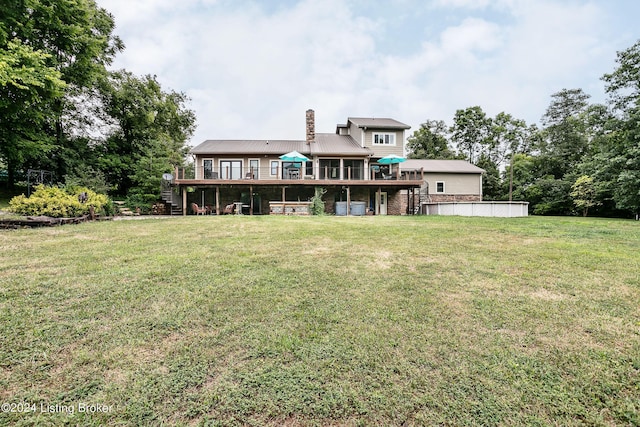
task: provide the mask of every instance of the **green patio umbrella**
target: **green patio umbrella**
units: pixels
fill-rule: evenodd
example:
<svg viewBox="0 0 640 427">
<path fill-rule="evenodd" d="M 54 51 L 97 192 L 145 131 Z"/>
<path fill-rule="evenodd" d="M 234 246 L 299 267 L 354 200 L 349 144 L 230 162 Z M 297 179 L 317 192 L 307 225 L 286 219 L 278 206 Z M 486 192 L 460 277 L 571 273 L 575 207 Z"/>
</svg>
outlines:
<svg viewBox="0 0 640 427">
<path fill-rule="evenodd" d="M 388 164 L 386 165 L 392 164 L 396 164 L 401 163 L 407 160 L 406 158 L 392 154 L 384 157 L 383 157 L 377 161 L 377 163 L 382 164 Z"/>
</svg>

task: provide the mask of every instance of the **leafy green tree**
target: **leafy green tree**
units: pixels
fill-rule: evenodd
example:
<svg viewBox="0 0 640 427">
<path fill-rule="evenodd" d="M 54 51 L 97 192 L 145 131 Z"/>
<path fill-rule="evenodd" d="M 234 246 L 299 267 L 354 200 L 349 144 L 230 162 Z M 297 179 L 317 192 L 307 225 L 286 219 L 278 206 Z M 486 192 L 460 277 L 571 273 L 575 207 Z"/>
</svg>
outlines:
<svg viewBox="0 0 640 427">
<path fill-rule="evenodd" d="M 164 92 L 154 76 L 137 77 L 127 71 L 114 72 L 106 85 L 102 86 L 102 100 L 106 114 L 111 121 L 114 128 L 100 148 L 100 168 L 117 194 L 125 196 L 132 192 L 141 200 L 152 201 L 158 197 L 160 190 L 160 180 L 163 172 L 171 172 L 175 166 L 182 166 L 187 151 L 186 142 L 194 130 L 195 114 L 185 106 L 188 99 L 184 94 L 171 91 Z"/>
<path fill-rule="evenodd" d="M 0 118 L 0 158 L 6 163 L 8 171 L 8 185 L 13 187 L 16 169 L 21 168 L 27 159 L 45 155 L 53 149 L 54 144 L 46 130 L 53 123 L 49 111 L 50 106 L 62 97 L 65 86 L 60 73 L 46 64 L 50 56 L 16 40 L 8 42 L 4 48 L 0 49 Z"/>
<path fill-rule="evenodd" d="M 640 39 L 635 44 L 623 51 L 617 52 L 617 57 L 616 61 L 618 65 L 614 72 L 606 74 L 602 77 L 606 84 L 606 91 L 610 97 L 610 101 L 615 110 L 626 111 L 636 108 L 640 99 Z"/>
<path fill-rule="evenodd" d="M 509 200 L 527 200 L 526 190 L 535 182 L 535 172 L 536 168 L 534 156 L 526 154 L 514 154 L 506 168 L 503 174 L 503 189 L 502 193 L 510 195 Z"/>
<path fill-rule="evenodd" d="M 507 113 L 501 112 L 492 120 L 491 137 L 494 141 L 491 145 L 491 150 L 488 154 L 489 157 L 496 166 L 496 171 L 503 166 L 506 160 L 512 161 L 514 155 L 522 152 L 527 149 L 528 133 L 528 129 L 525 121 L 517 119 Z M 512 183 L 513 177 L 509 173 L 508 178 L 510 183 L 509 188 L 509 200 L 512 200 Z M 496 199 L 501 198 L 496 191 Z M 501 187 L 500 182 L 497 182 L 497 188 Z"/>
<path fill-rule="evenodd" d="M 419 129 L 414 132 L 407 140 L 407 147 L 410 151 L 409 158 L 418 159 L 452 159 L 456 158 L 454 151 L 450 147 L 448 139 L 448 129 L 444 121 L 438 120 L 429 120 L 421 124 Z"/>
<path fill-rule="evenodd" d="M 593 178 L 584 174 L 578 178 L 572 186 L 572 190 L 570 194 L 576 207 L 582 211 L 583 218 L 587 216 L 589 208 L 593 207 L 597 205 L 596 194 L 596 189 Z"/>
<path fill-rule="evenodd" d="M 497 164 L 486 154 L 482 153 L 478 159 L 477 166 L 485 170 L 483 177 L 483 198 L 487 200 L 499 200 L 502 193 L 500 175 Z"/>
<path fill-rule="evenodd" d="M 537 180 L 525 190 L 526 200 L 530 202 L 530 210 L 537 215 L 569 215 L 573 209 L 573 204 L 570 195 L 571 187 L 571 183 L 565 180 L 557 179 L 552 176 L 547 176 Z"/>
<path fill-rule="evenodd" d="M 510 114 L 501 111 L 491 122 L 491 136 L 493 143 L 491 144 L 492 150 L 488 153 L 490 158 L 499 166 L 503 165 L 505 160 L 511 157 L 512 153 L 522 153 L 526 149 L 527 133 L 527 125 L 524 120 L 516 119 Z"/>
<path fill-rule="evenodd" d="M 589 96 L 580 89 L 564 89 L 552 95 L 552 101 L 543 117 L 543 137 L 538 147 L 540 155 L 543 160 L 544 168 L 541 175 L 552 175 L 557 179 L 562 179 L 566 173 L 574 171 L 575 167 L 582 161 L 584 156 L 589 151 L 589 142 L 586 132 L 584 114 L 587 110 Z"/>
<path fill-rule="evenodd" d="M 124 48 L 120 39 L 112 34 L 115 26 L 112 14 L 97 5 L 94 0 L 14 0 L 9 2 L 3 21 L 5 34 L 11 39 L 16 39 L 36 50 L 48 54 L 47 65 L 60 72 L 63 80 L 70 85 L 78 87 L 90 87 L 105 75 L 105 67 L 111 63 L 115 55 Z"/>
<path fill-rule="evenodd" d="M 640 106 L 629 112 L 627 117 L 623 124 L 622 132 L 622 136 L 624 144 L 614 148 L 617 155 L 611 156 L 609 160 L 615 165 L 618 172 L 615 183 L 614 190 L 614 199 L 618 208 L 628 210 L 635 214 L 637 220 L 640 213 Z"/>
<path fill-rule="evenodd" d="M 610 143 L 606 149 L 602 151 L 607 162 L 608 174 L 611 178 L 611 186 L 613 190 L 613 197 L 617 207 L 633 212 L 637 219 L 640 212 L 640 40 L 631 47 L 617 54 L 617 67 L 613 73 L 602 76 L 606 84 L 605 89 L 609 96 L 611 103 L 619 118 L 618 125 L 613 137 L 607 139 Z"/>
<path fill-rule="evenodd" d="M 492 120 L 479 106 L 475 106 L 462 110 L 457 110 L 454 117 L 453 125 L 450 129 L 451 135 L 451 139 L 455 144 L 460 153 L 464 155 L 467 160 L 474 164 L 478 161 L 480 154 L 484 151 L 491 151 L 494 144 L 492 137 Z"/>
<path fill-rule="evenodd" d="M 42 96 L 32 100 L 31 105 L 42 116 L 35 122 L 26 114 L 20 117 L 14 115 L 14 129 L 30 129 L 38 138 L 28 137 L 30 141 L 38 140 L 43 148 L 51 148 L 46 155 L 21 144 L 12 156 L 22 163 L 29 162 L 39 167 L 56 170 L 59 176 L 65 175 L 64 151 L 68 150 L 67 143 L 72 137 L 72 129 L 65 129 L 70 112 L 86 110 L 87 106 L 79 95 L 91 88 L 106 75 L 106 67 L 123 47 L 121 40 L 113 35 L 114 24 L 113 17 L 104 9 L 97 6 L 94 0 L 10 0 L 0 8 L 0 52 L 11 52 L 13 44 L 18 44 L 40 55 L 42 66 L 59 74 L 58 78 L 65 83 L 63 96 L 46 97 Z M 14 167 L 23 167 L 21 163 Z"/>
</svg>

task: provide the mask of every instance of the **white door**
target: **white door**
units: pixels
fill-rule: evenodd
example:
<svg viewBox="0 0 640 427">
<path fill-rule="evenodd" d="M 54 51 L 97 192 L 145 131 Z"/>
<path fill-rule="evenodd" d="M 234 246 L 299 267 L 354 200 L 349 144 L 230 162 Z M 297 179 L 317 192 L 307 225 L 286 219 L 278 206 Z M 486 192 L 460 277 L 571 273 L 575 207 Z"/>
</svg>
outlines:
<svg viewBox="0 0 640 427">
<path fill-rule="evenodd" d="M 382 192 L 380 193 L 379 210 L 379 214 L 382 215 L 387 215 L 387 194 L 386 192 Z"/>
</svg>

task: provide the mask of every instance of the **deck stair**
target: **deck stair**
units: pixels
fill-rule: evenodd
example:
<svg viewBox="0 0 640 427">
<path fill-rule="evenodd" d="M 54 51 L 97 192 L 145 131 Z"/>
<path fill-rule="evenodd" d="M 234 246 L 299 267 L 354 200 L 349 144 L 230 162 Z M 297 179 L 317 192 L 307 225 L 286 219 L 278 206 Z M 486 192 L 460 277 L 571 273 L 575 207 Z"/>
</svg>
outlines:
<svg viewBox="0 0 640 427">
<path fill-rule="evenodd" d="M 163 179 L 161 186 L 161 198 L 166 205 L 171 206 L 169 211 L 171 215 L 183 215 L 182 202 L 179 195 L 174 191 L 174 187 L 171 186 L 171 182 Z"/>
</svg>

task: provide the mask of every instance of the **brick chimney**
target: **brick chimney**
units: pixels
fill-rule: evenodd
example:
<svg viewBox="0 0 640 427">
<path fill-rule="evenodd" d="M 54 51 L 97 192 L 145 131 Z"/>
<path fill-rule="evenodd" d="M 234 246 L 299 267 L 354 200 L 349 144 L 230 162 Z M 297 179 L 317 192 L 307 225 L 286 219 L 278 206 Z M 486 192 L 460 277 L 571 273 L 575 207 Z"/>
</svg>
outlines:
<svg viewBox="0 0 640 427">
<path fill-rule="evenodd" d="M 314 110 L 308 109 L 306 112 L 306 143 L 309 144 L 315 142 L 315 117 Z"/>
</svg>

